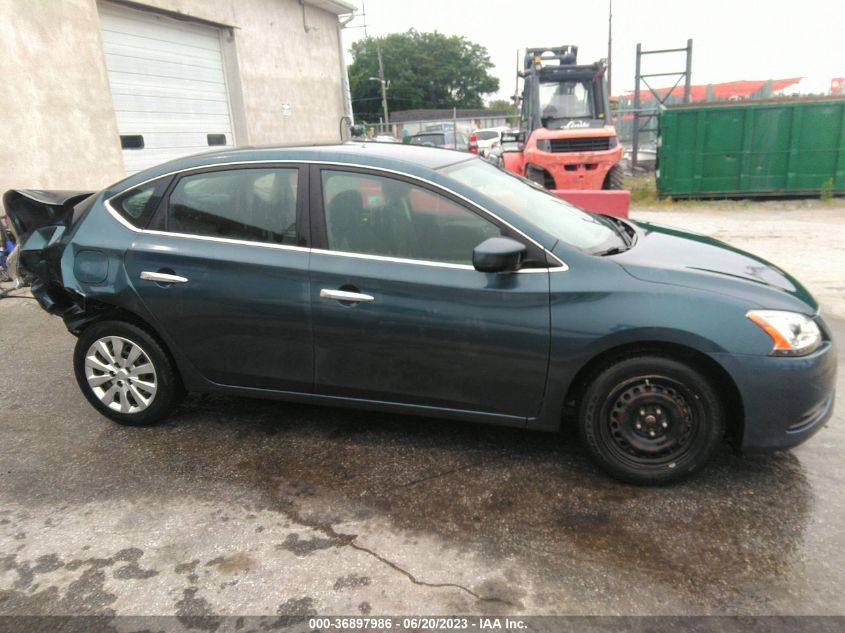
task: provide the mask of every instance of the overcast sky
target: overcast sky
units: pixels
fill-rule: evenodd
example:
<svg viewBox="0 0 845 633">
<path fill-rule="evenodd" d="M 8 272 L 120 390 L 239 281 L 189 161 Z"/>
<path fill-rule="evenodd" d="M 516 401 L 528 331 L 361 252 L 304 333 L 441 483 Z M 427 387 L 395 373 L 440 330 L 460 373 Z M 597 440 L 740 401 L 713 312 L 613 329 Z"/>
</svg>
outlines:
<svg viewBox="0 0 845 633">
<path fill-rule="evenodd" d="M 693 38 L 693 83 L 713 83 L 743 79 L 807 77 L 803 85 L 813 91 L 828 91 L 831 77 L 845 77 L 845 0 L 613 0 L 613 94 L 634 88 L 635 46 L 640 41 L 645 50 L 684 47 L 688 38 Z M 533 46 L 578 45 L 580 63 L 588 63 L 607 56 L 608 0 L 349 0 L 366 11 L 367 32 L 373 36 L 415 29 L 461 35 L 486 47 L 495 66 L 491 72 L 500 79 L 499 97 L 508 97 L 514 93 L 517 49 Z M 647 56 L 643 72 L 666 72 L 684 69 L 683 54 L 668 60 Z M 363 27 L 346 30 L 343 41 L 347 51 L 352 42 L 364 36 Z M 349 26 L 360 27 L 364 19 L 356 18 Z M 674 81 L 654 79 L 658 87 Z M 386 78 L 390 79 L 390 68 L 385 68 Z"/>
</svg>

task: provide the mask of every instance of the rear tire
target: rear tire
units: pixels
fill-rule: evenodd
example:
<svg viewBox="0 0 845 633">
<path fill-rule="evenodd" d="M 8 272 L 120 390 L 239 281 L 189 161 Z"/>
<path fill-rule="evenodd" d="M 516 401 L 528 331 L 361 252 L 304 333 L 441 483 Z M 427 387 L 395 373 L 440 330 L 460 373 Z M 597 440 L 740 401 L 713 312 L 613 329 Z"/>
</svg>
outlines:
<svg viewBox="0 0 845 633">
<path fill-rule="evenodd" d="M 624 190 L 624 172 L 621 164 L 617 163 L 611 167 L 606 176 L 602 188 L 605 190 Z"/>
<path fill-rule="evenodd" d="M 596 463 L 614 477 L 629 483 L 645 485 L 665 484 L 682 479 L 705 464 L 724 435 L 725 426 L 723 406 L 715 389 L 706 377 L 688 365 L 672 359 L 656 356 L 640 356 L 621 360 L 601 371 L 587 387 L 579 411 L 579 433 L 583 443 Z"/>
<path fill-rule="evenodd" d="M 554 180 L 547 170 L 533 165 L 527 165 L 525 172 L 525 177 L 548 190 L 556 189 Z"/>
<path fill-rule="evenodd" d="M 159 342 L 143 329 L 124 321 L 104 321 L 90 326 L 78 338 L 74 353 L 74 371 L 79 386 L 86 398 L 101 414 L 122 425 L 145 426 L 157 424 L 170 414 L 181 398 L 182 386 L 171 360 Z"/>
</svg>

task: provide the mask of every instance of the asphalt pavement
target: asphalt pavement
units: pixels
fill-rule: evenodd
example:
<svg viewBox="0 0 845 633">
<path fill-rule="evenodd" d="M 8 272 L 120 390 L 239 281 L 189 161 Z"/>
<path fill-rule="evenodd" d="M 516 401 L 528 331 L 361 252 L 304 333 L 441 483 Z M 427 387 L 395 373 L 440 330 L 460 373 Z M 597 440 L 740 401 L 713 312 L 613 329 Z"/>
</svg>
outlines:
<svg viewBox="0 0 845 633">
<path fill-rule="evenodd" d="M 178 615 L 189 625 L 192 617 L 231 615 L 389 614 L 842 615 L 845 586 L 845 492 L 843 405 L 813 439 L 789 453 L 736 455 L 725 445 L 705 471 L 681 484 L 659 489 L 621 485 L 594 467 L 572 437 L 412 417 L 224 397 L 190 397 L 169 422 L 154 428 L 123 428 L 97 415 L 79 392 L 70 368 L 74 338 L 29 298 L 0 299 L 0 614 Z M 830 270 L 842 270 L 841 209 L 806 217 L 799 212 L 781 211 L 789 231 L 763 231 L 773 221 L 759 209 L 734 209 L 732 213 L 693 210 L 645 212 L 634 216 L 693 228 L 765 254 L 798 276 L 819 296 L 838 341 L 845 342 L 845 298 Z"/>
</svg>

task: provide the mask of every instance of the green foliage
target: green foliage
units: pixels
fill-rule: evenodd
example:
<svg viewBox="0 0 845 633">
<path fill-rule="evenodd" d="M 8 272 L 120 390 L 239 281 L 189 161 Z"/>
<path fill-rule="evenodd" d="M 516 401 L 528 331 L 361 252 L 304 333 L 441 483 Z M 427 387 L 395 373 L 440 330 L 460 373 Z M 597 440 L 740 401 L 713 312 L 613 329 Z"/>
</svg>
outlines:
<svg viewBox="0 0 845 633">
<path fill-rule="evenodd" d="M 519 112 L 518 108 L 510 100 L 502 99 L 496 99 L 498 100 L 493 100 L 488 103 L 488 108 L 492 110 L 502 110 L 506 112 L 508 117 L 517 116 Z"/>
<path fill-rule="evenodd" d="M 355 116 L 371 122 L 378 121 L 381 110 L 381 89 L 379 81 L 369 79 L 378 76 L 377 45 L 381 48 L 385 80 L 390 83 L 387 94 L 389 111 L 423 108 L 483 108 L 482 95 L 498 91 L 499 81 L 488 72 L 492 65 L 486 48 L 459 36 L 447 36 L 438 32 L 422 33 L 412 29 L 405 33 L 397 33 L 377 38 L 370 37 L 354 43 L 351 49 L 354 62 L 348 67 L 350 88 Z"/>
<path fill-rule="evenodd" d="M 833 198 L 833 194 L 834 182 L 832 177 L 824 181 L 822 184 L 820 192 L 820 200 L 830 200 Z"/>
<path fill-rule="evenodd" d="M 626 177 L 625 182 L 625 188 L 630 191 L 631 199 L 632 204 L 646 205 L 656 203 L 658 200 L 654 178 L 650 177 Z"/>
</svg>

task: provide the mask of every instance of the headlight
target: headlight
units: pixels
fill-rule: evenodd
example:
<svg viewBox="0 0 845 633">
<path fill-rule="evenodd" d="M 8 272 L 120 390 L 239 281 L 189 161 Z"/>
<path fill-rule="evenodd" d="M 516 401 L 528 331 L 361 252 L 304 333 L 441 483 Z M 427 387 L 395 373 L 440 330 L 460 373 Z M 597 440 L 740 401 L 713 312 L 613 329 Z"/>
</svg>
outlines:
<svg viewBox="0 0 845 633">
<path fill-rule="evenodd" d="M 772 355 L 798 356 L 808 354 L 818 348 L 821 343 L 821 332 L 813 319 L 805 315 L 793 312 L 772 310 L 750 310 L 746 316 L 770 336 L 773 342 Z"/>
<path fill-rule="evenodd" d="M 538 150 L 540 151 L 547 152 L 551 152 L 551 144 L 549 139 L 539 139 L 536 144 Z"/>
</svg>

